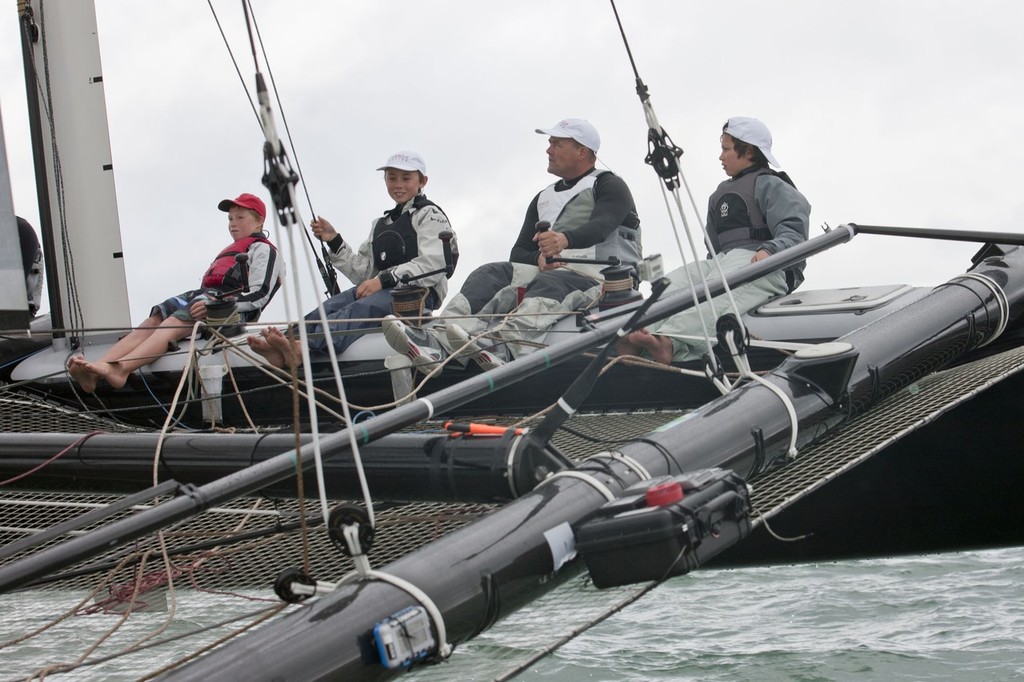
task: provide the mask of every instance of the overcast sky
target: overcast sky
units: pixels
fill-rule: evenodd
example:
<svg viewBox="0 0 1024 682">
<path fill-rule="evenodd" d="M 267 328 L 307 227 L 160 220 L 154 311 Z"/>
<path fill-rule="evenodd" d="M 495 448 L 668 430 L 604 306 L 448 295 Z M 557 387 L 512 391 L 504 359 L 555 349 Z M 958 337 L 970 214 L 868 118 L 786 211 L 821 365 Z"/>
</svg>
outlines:
<svg viewBox="0 0 1024 682">
<path fill-rule="evenodd" d="M 617 5 L 640 72 L 662 124 L 684 151 L 682 170 L 701 207 L 724 176 L 717 158 L 720 127 L 730 115 L 749 115 L 763 119 L 775 135 L 774 153 L 812 204 L 812 233 L 846 222 L 921 227 L 1019 231 L 1024 219 L 1020 150 L 1024 134 L 1024 58 L 1019 47 L 1024 5 L 1019 0 L 830 2 L 826 0 L 713 2 L 622 0 Z M 462 253 L 455 288 L 477 264 L 506 258 L 532 196 L 554 179 L 546 173 L 546 138 L 533 132 L 566 117 L 588 118 L 602 134 L 601 162 L 628 181 L 642 220 L 645 253 L 663 253 L 669 268 L 681 264 L 655 173 L 644 162 L 647 128 L 610 3 L 593 0 L 295 2 L 252 0 L 282 104 L 274 113 L 282 136 L 284 109 L 302 173 L 300 212 L 308 224 L 311 205 L 354 244 L 366 239 L 372 219 L 391 206 L 377 167 L 396 149 L 416 148 L 428 161 L 428 196 L 444 208 L 459 235 Z M 206 2 L 95 1 L 132 321 L 138 324 L 157 300 L 196 286 L 213 255 L 230 241 L 218 201 L 248 190 L 264 196 L 261 131 Z M 903 240 L 862 235 L 809 263 L 804 289 L 877 283 L 937 284 L 964 270 L 977 245 Z M 0 29 L 0 97 L 16 212 L 38 224 L 15 4 L 10 2 Z M 215 2 L 215 8 L 251 91 L 255 73 L 238 0 Z M 280 295 L 263 321 L 285 319 Z"/>
</svg>

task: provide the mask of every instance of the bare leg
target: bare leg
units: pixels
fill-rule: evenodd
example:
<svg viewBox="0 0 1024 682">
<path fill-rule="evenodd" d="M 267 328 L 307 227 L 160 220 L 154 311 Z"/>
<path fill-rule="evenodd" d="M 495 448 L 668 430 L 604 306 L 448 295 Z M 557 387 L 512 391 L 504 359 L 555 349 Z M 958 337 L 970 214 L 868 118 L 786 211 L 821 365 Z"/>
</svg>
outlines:
<svg viewBox="0 0 1024 682">
<path fill-rule="evenodd" d="M 133 351 L 151 335 L 164 321 L 159 315 L 152 315 L 125 336 L 120 339 L 100 358 L 99 362 L 112 362 L 120 360 Z M 180 320 L 178 324 L 186 324 Z"/>
<path fill-rule="evenodd" d="M 192 328 L 189 324 L 171 316 L 158 327 L 147 334 L 135 347 L 128 356 L 117 359 L 101 360 L 94 363 L 83 362 L 81 366 L 83 371 L 94 377 L 96 381 L 102 378 L 115 388 L 123 387 L 132 371 L 149 364 L 166 353 L 170 344 L 188 336 Z M 79 381 L 84 391 L 86 386 Z M 113 355 L 109 351 L 106 357 Z"/>
<path fill-rule="evenodd" d="M 285 355 L 274 346 L 270 344 L 267 338 L 271 328 L 262 329 L 261 335 L 251 335 L 247 337 L 247 342 L 251 349 L 258 354 L 264 357 L 268 363 L 275 367 L 282 368 L 286 367 Z M 273 329 L 279 334 L 281 333 L 274 328 Z"/>
<path fill-rule="evenodd" d="M 102 356 L 98 362 L 103 363 L 115 362 L 134 350 L 147 340 L 162 323 L 162 318 L 158 315 L 153 315 L 148 318 L 137 328 L 132 330 L 125 336 L 120 339 Z M 82 355 L 76 355 L 69 360 L 67 367 L 70 376 L 86 393 L 94 393 L 100 376 L 89 364 Z"/>
<path fill-rule="evenodd" d="M 644 328 L 626 335 L 618 344 L 619 354 L 637 355 L 646 352 L 653 360 L 662 364 L 671 364 L 674 353 L 672 342 L 669 337 L 652 334 Z"/>
</svg>

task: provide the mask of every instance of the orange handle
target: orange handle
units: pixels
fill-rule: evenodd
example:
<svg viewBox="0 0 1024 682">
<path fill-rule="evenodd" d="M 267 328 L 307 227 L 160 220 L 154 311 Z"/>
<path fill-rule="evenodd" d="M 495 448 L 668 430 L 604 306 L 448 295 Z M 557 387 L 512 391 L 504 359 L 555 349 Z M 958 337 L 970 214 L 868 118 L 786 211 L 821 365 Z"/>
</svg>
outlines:
<svg viewBox="0 0 1024 682">
<path fill-rule="evenodd" d="M 444 425 L 447 430 L 454 432 L 452 437 L 464 434 L 471 435 L 504 435 L 511 427 L 472 423 L 460 423 L 448 421 Z M 522 429 L 516 428 L 514 433 L 519 436 L 522 432 Z"/>
</svg>

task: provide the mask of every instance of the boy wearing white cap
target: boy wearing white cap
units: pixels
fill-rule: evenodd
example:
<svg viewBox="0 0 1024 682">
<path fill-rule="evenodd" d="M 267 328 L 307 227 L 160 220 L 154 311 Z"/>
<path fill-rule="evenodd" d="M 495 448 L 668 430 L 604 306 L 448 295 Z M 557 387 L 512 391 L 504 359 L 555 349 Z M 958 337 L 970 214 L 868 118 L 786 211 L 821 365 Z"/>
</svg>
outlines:
<svg viewBox="0 0 1024 682">
<path fill-rule="evenodd" d="M 406 354 L 422 372 L 428 373 L 454 350 L 463 349 L 462 360 L 471 359 L 485 370 L 537 349 L 549 329 L 559 318 L 594 305 L 600 296 L 604 263 L 548 263 L 546 259 L 555 257 L 597 261 L 615 258 L 624 263 L 634 263 L 642 258 L 640 225 L 631 193 L 625 182 L 613 173 L 595 169 L 600 138 L 594 126 L 584 119 L 565 119 L 546 129 L 536 129 L 537 133 L 548 136 L 547 171 L 560 179 L 533 197 L 508 262 L 488 263 L 474 270 L 437 321 L 419 331 L 394 318 L 384 322 L 385 338 L 396 351 Z M 501 315 L 517 312 L 505 318 L 488 334 L 489 338 L 469 343 L 470 336 L 480 336 Z M 542 220 L 551 226 L 543 232 L 536 229 Z"/>
<path fill-rule="evenodd" d="M 668 289 L 689 287 L 686 268 L 690 268 L 692 281 L 701 282 L 698 272 L 703 271 L 705 277 L 716 277 L 718 272 L 711 259 L 717 258 L 726 274 L 802 242 L 808 238 L 810 205 L 785 173 L 772 170 L 769 166 L 780 166 L 772 152 L 772 136 L 762 121 L 747 117 L 732 117 L 723 127 L 719 160 L 729 178 L 721 183 L 709 200 L 707 232 L 715 251 L 707 260 L 691 263 L 667 274 L 674 286 Z M 664 364 L 698 359 L 708 351 L 697 311 L 689 309 L 642 330 L 628 334 L 618 346 L 622 354 L 645 354 Z M 784 270 L 774 272 L 731 291 L 740 315 L 775 297 L 792 291 L 803 281 L 804 262 Z M 715 320 L 732 309 L 726 296 L 713 298 Z"/>
<path fill-rule="evenodd" d="M 354 251 L 326 219 L 319 216 L 310 222 L 313 234 L 327 245 L 331 261 L 355 286 L 330 298 L 324 304 L 335 350 L 339 355 L 359 337 L 354 331 L 381 326 L 379 320 L 392 312 L 392 289 L 406 278 L 428 291 L 423 307 L 426 314 L 438 307 L 448 291 L 443 244 L 438 235 L 444 231 L 452 232 L 451 245 L 453 256 L 457 257 L 458 245 L 448 219 L 442 209 L 427 198 L 423 192 L 428 180 L 425 162 L 417 152 L 407 150 L 393 153 L 378 170 L 383 171 L 387 193 L 396 204 L 381 217 L 373 220 L 369 237 Z M 279 330 L 267 327 L 260 336 L 249 336 L 249 345 L 274 365 L 281 366 L 291 362 L 297 341 L 289 342 Z M 306 315 L 309 346 L 311 350 L 325 352 L 328 346 L 317 309 Z M 430 271 L 436 274 L 414 280 Z"/>
</svg>

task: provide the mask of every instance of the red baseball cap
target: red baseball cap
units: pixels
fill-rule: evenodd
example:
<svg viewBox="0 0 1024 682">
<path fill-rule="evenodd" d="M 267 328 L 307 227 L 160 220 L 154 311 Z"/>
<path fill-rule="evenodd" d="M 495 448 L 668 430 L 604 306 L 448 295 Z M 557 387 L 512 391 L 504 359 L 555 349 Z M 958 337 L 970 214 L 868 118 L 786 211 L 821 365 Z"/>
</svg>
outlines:
<svg viewBox="0 0 1024 682">
<path fill-rule="evenodd" d="M 266 210 L 264 202 L 258 197 L 252 194 L 244 193 L 233 199 L 225 199 L 218 203 L 219 210 L 227 212 L 234 206 L 238 206 L 250 209 L 255 211 L 259 214 L 261 218 L 266 218 Z"/>
</svg>

